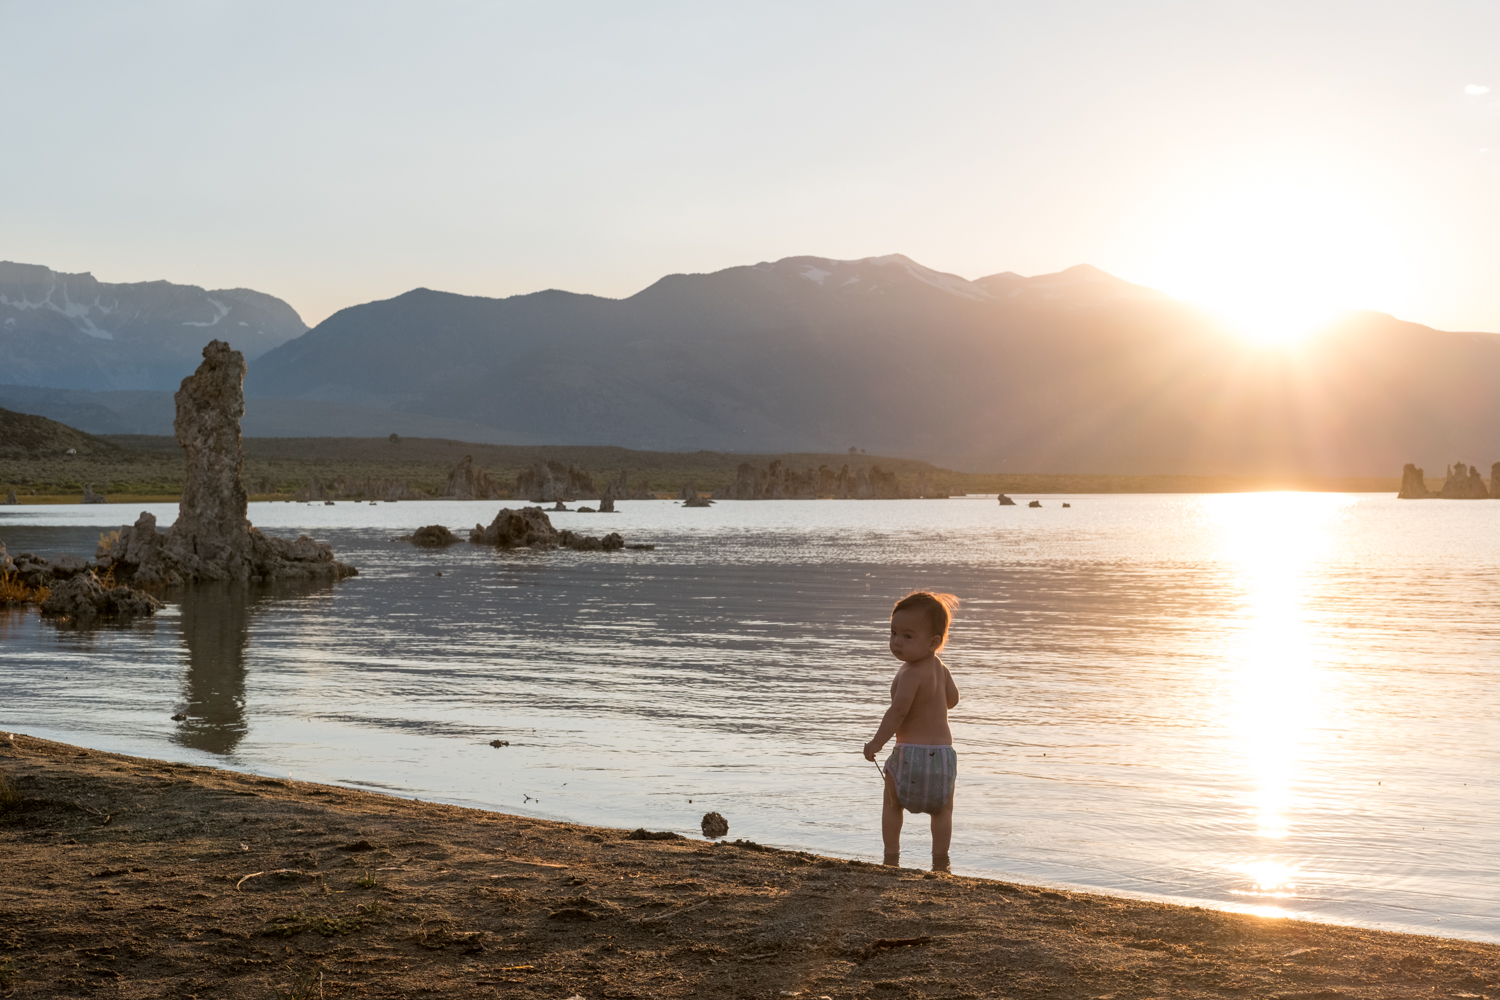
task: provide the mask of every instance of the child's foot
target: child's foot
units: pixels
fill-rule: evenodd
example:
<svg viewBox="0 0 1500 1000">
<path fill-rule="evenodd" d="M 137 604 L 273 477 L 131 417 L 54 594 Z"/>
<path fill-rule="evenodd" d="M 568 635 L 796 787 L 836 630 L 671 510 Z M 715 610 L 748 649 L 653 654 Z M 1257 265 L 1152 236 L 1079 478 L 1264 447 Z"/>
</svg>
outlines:
<svg viewBox="0 0 1500 1000">
<path fill-rule="evenodd" d="M 900 867 L 900 860 L 899 852 L 895 854 L 885 854 L 882 864 L 888 867 Z"/>
<path fill-rule="evenodd" d="M 931 870 L 934 872 L 948 873 L 950 870 L 950 862 L 948 854 L 934 855 L 933 857 Z"/>
</svg>

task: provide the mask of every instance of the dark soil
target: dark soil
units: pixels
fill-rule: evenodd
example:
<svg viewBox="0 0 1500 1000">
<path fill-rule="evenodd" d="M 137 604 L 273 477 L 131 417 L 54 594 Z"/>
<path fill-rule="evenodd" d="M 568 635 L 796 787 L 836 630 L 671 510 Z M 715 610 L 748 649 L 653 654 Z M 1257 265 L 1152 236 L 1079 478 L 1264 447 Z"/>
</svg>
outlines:
<svg viewBox="0 0 1500 1000">
<path fill-rule="evenodd" d="M 0 741 L 0 770 L 16 794 L 0 793 L 0 997 L 509 997 L 568 998 L 871 997 L 1138 998 L 1163 997 L 1323 998 L 1500 997 L 1500 946 L 1248 916 L 875 866 L 752 845 L 664 839 L 97 752 L 17 735 Z"/>
</svg>

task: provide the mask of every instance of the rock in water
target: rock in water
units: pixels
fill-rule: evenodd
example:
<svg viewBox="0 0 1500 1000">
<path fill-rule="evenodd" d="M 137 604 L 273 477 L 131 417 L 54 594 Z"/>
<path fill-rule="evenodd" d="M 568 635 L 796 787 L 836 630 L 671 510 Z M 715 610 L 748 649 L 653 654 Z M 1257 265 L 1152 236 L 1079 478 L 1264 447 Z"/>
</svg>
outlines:
<svg viewBox="0 0 1500 1000">
<path fill-rule="evenodd" d="M 153 615 L 163 604 L 150 595 L 126 586 L 105 587 L 91 570 L 74 576 L 54 586 L 41 606 L 42 615 L 70 618 L 82 622 L 104 617 L 131 617 Z"/>
<path fill-rule="evenodd" d="M 1016 504 L 1014 500 L 1003 493 L 1000 493 L 998 499 L 998 503 L 1003 506 L 1008 505 L 1014 506 Z"/>
<path fill-rule="evenodd" d="M 1487 499 L 1490 495 L 1477 468 L 1467 466 L 1460 461 L 1452 467 L 1441 491 L 1441 497 L 1452 499 Z"/>
<path fill-rule="evenodd" d="M 85 484 L 81 503 L 86 504 L 103 504 L 107 503 L 105 496 L 92 490 L 91 484 Z"/>
<path fill-rule="evenodd" d="M 692 496 L 682 502 L 682 507 L 709 507 L 715 502 L 707 498 L 696 496 Z"/>
<path fill-rule="evenodd" d="M 335 560 L 331 547 L 302 535 L 295 542 L 262 534 L 247 519 L 247 494 L 241 480 L 243 464 L 240 424 L 244 411 L 243 381 L 246 369 L 243 355 L 217 339 L 203 348 L 204 361 L 195 373 L 184 380 L 176 396 L 175 435 L 186 453 L 186 481 L 176 522 L 165 533 L 157 530 L 155 517 L 144 511 L 134 526 L 121 528 L 119 540 L 109 550 L 117 577 L 138 585 L 175 585 L 216 580 L 337 579 L 356 574 L 356 568 Z"/>
<path fill-rule="evenodd" d="M 476 525 L 469 538 L 472 543 L 492 545 L 503 548 L 526 547 L 553 548 L 558 542 L 558 533 L 540 507 L 530 506 L 517 510 L 502 508 L 488 527 Z"/>
<path fill-rule="evenodd" d="M 13 491 L 9 491 L 7 495 L 5 502 L 6 505 L 18 505 L 19 502 L 16 493 Z"/>
<path fill-rule="evenodd" d="M 726 818 L 717 812 L 709 812 L 702 817 L 701 828 L 704 836 L 711 839 L 721 838 L 727 835 L 729 828 Z"/>
<path fill-rule="evenodd" d="M 402 538 L 420 547 L 445 547 L 456 543 L 460 540 L 444 525 L 429 525 L 418 529 L 410 535 Z"/>
<path fill-rule="evenodd" d="M 86 572 L 90 569 L 89 563 L 83 558 L 74 554 L 64 554 L 51 561 L 49 569 L 53 579 L 58 581 L 65 580 Z"/>
<path fill-rule="evenodd" d="M 1038 508 L 1042 507 L 1041 501 L 1037 500 L 1033 500 L 1028 503 L 1028 507 L 1033 508 Z"/>
<path fill-rule="evenodd" d="M 1433 495 L 1426 488 L 1423 470 L 1408 462 L 1403 468 L 1401 487 L 1397 498 L 1412 499 L 1428 498 Z"/>
<path fill-rule="evenodd" d="M 583 535 L 566 529 L 559 531 L 553 527 L 546 513 L 540 507 L 531 506 L 516 510 L 505 508 L 500 510 L 489 526 L 477 525 L 470 533 L 469 539 L 472 543 L 492 545 L 502 548 L 527 547 L 541 549 L 561 547 L 585 551 L 616 551 L 624 547 L 623 538 L 617 533 L 610 533 L 601 538 Z"/>
<path fill-rule="evenodd" d="M 1490 484 L 1490 497 L 1500 499 L 1500 462 L 1492 464 Z"/>
</svg>

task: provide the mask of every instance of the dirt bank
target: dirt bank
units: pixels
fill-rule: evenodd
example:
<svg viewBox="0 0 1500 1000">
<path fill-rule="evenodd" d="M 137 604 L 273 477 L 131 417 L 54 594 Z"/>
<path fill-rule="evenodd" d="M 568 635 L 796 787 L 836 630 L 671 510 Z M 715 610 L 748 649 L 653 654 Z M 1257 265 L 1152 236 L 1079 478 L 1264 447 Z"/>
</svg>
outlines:
<svg viewBox="0 0 1500 1000">
<path fill-rule="evenodd" d="M 19 796 L 0 806 L 0 997 L 519 997 L 604 999 L 643 997 L 904 997 L 1107 998 L 1188 997 L 1307 998 L 1500 997 L 1500 947 L 1217 912 L 890 869 L 803 854 L 700 841 L 631 839 L 626 831 L 584 827 L 104 753 L 18 736 L 0 739 L 0 769 Z"/>
</svg>

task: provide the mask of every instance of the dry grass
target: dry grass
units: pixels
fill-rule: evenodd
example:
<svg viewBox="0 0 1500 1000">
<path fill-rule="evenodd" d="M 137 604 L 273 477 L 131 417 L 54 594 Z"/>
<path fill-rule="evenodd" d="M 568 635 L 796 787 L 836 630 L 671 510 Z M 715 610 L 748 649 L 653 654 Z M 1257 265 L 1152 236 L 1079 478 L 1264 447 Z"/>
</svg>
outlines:
<svg viewBox="0 0 1500 1000">
<path fill-rule="evenodd" d="M 14 571 L 0 574 L 0 606 L 8 604 L 30 604 L 39 605 L 49 597 L 51 591 L 46 587 L 30 587 L 18 578 Z"/>
<path fill-rule="evenodd" d="M 99 537 L 98 548 L 100 555 L 107 554 L 113 550 L 114 545 L 120 541 L 120 530 L 116 530 L 106 533 L 101 533 Z"/>
<path fill-rule="evenodd" d="M 4 773 L 0 771 L 0 819 L 19 810 L 22 800 L 19 792 Z"/>
</svg>

